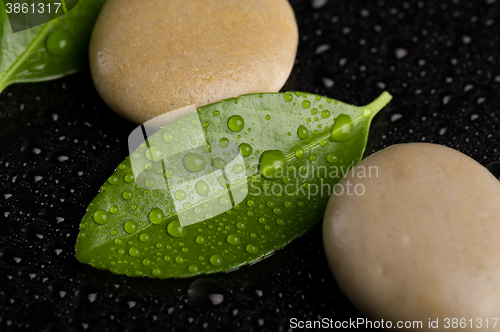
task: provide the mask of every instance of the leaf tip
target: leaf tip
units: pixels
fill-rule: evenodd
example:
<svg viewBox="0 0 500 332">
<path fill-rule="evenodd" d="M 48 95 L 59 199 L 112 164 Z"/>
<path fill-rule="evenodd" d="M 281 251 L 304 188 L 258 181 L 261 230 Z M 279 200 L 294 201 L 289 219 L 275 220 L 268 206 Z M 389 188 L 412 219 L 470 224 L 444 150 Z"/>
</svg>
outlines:
<svg viewBox="0 0 500 332">
<path fill-rule="evenodd" d="M 389 103 L 393 98 L 393 97 L 389 92 L 385 91 L 383 93 L 372 102 L 366 106 L 366 109 L 370 109 L 372 117 L 376 115 L 382 109 L 389 104 Z"/>
</svg>

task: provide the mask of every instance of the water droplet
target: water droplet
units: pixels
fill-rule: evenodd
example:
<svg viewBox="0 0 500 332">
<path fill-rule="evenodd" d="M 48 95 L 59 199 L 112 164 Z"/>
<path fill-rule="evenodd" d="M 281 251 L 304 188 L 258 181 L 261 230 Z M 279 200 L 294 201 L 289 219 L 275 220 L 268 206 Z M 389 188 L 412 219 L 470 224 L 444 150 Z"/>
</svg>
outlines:
<svg viewBox="0 0 500 332">
<path fill-rule="evenodd" d="M 306 100 L 304 100 L 302 104 L 303 108 L 308 109 L 311 105 L 310 101 Z"/>
<path fill-rule="evenodd" d="M 309 160 L 313 162 L 317 160 L 317 156 L 313 155 L 310 155 Z"/>
<path fill-rule="evenodd" d="M 219 201 L 221 205 L 226 206 L 230 205 L 231 203 L 230 198 L 228 197 L 222 197 Z"/>
<path fill-rule="evenodd" d="M 186 195 L 185 191 L 181 190 L 177 190 L 179 191 L 176 191 L 175 195 L 175 199 L 179 200 L 177 201 L 181 201 L 185 199 L 186 199 L 187 195 Z"/>
<path fill-rule="evenodd" d="M 174 138 L 172 134 L 170 133 L 166 133 L 163 135 L 164 141 L 168 143 L 173 142 Z"/>
<path fill-rule="evenodd" d="M 175 261 L 178 263 L 183 263 L 184 261 L 184 259 L 182 257 L 178 256 L 176 258 L 175 256 Z"/>
<path fill-rule="evenodd" d="M 240 222 L 237 223 L 236 226 L 238 229 L 243 230 L 246 228 L 246 224 L 245 223 L 240 221 Z"/>
<path fill-rule="evenodd" d="M 190 172 L 194 173 L 202 171 L 205 167 L 206 166 L 206 162 L 205 158 L 201 155 L 195 153 L 189 152 L 184 156 L 183 161 L 184 167 Z"/>
<path fill-rule="evenodd" d="M 238 132 L 242 130 L 244 128 L 245 122 L 244 124 L 244 119 L 239 115 L 234 115 L 229 118 L 228 123 L 227 123 L 230 130 L 234 132 Z"/>
<path fill-rule="evenodd" d="M 206 197 L 209 195 L 210 189 L 209 184 L 202 180 L 198 182 L 197 182 L 195 186 L 196 191 L 202 196 Z"/>
<path fill-rule="evenodd" d="M 162 150 L 158 147 L 154 146 L 150 146 L 146 151 L 146 158 L 151 161 L 154 162 L 158 162 L 162 160 Z"/>
<path fill-rule="evenodd" d="M 45 45 L 48 52 L 53 55 L 59 56 L 68 54 L 71 50 L 73 44 L 73 39 L 67 31 L 63 30 L 56 30 L 48 35 L 45 42 Z"/>
<path fill-rule="evenodd" d="M 226 148 L 229 144 L 229 140 L 227 138 L 223 138 L 219 141 L 221 142 L 219 143 L 222 148 Z"/>
<path fill-rule="evenodd" d="M 109 183 L 112 184 L 117 184 L 119 180 L 118 176 L 114 175 L 112 175 L 108 180 Z"/>
<path fill-rule="evenodd" d="M 397 59 L 401 59 L 407 56 L 408 55 L 408 51 L 404 48 L 403 48 L 400 47 L 395 49 L 395 55 Z"/>
<path fill-rule="evenodd" d="M 148 216 L 148 218 L 152 224 L 158 224 L 165 220 L 165 216 L 162 210 L 158 208 L 155 208 L 151 210 Z"/>
<path fill-rule="evenodd" d="M 259 163 L 259 170 L 262 176 L 270 180 L 274 180 L 279 179 L 283 177 L 287 166 L 286 158 L 283 152 L 279 150 L 269 150 L 262 153 Z"/>
<path fill-rule="evenodd" d="M 295 152 L 295 156 L 298 158 L 302 158 L 304 155 L 304 150 L 302 148 L 298 148 Z"/>
<path fill-rule="evenodd" d="M 138 226 L 136 222 L 132 221 L 127 221 L 124 225 L 124 229 L 128 234 L 132 234 L 136 232 L 138 230 Z"/>
<path fill-rule="evenodd" d="M 198 273 L 199 271 L 199 267 L 195 265 L 191 265 L 188 267 L 188 271 L 191 273 Z"/>
<path fill-rule="evenodd" d="M 181 227 L 180 223 L 178 220 L 174 220 L 168 224 L 167 229 L 168 234 L 172 236 L 173 237 L 178 238 L 186 236 L 187 232 L 185 228 Z"/>
<path fill-rule="evenodd" d="M 293 99 L 293 95 L 289 93 L 286 93 L 285 95 L 285 99 L 287 102 L 291 102 Z"/>
<path fill-rule="evenodd" d="M 212 255 L 209 260 L 212 265 L 217 267 L 222 265 L 223 263 L 223 258 L 219 255 Z"/>
<path fill-rule="evenodd" d="M 286 201 L 285 200 L 284 205 L 286 208 L 291 208 L 292 207 L 292 203 L 290 201 Z"/>
<path fill-rule="evenodd" d="M 239 164 L 238 164 L 233 167 L 233 171 L 237 174 L 239 174 L 243 172 L 245 168 L 243 165 Z"/>
<path fill-rule="evenodd" d="M 271 118 L 271 116 L 270 115 L 266 115 L 265 119 L 266 117 L 266 120 L 270 120 Z"/>
<path fill-rule="evenodd" d="M 147 188 L 153 188 L 155 185 L 155 180 L 151 178 L 147 179 L 146 178 L 145 184 Z"/>
<path fill-rule="evenodd" d="M 203 124 L 203 125 L 206 129 L 209 125 L 209 124 L 206 120 Z"/>
<path fill-rule="evenodd" d="M 250 244 L 249 243 L 246 247 L 246 251 L 253 254 L 258 252 L 258 250 L 257 246 Z"/>
<path fill-rule="evenodd" d="M 226 189 L 227 185 L 225 180 L 224 175 L 222 175 L 217 178 L 217 179 L 219 183 L 222 188 Z"/>
<path fill-rule="evenodd" d="M 263 224 L 267 222 L 266 218 L 264 217 L 260 217 L 258 220 L 259 223 Z"/>
<path fill-rule="evenodd" d="M 118 212 L 118 208 L 114 206 L 113 205 L 110 209 L 110 211 L 112 214 L 116 214 Z"/>
<path fill-rule="evenodd" d="M 196 243 L 198 244 L 202 244 L 205 243 L 205 237 L 201 236 L 198 236 L 196 239 Z"/>
<path fill-rule="evenodd" d="M 133 197 L 133 193 L 130 191 L 127 191 L 123 192 L 123 193 L 122 197 L 127 200 L 131 200 Z"/>
<path fill-rule="evenodd" d="M 140 257 L 141 253 L 139 249 L 140 248 L 134 247 L 133 247 L 129 249 L 129 252 L 130 256 L 135 257 Z"/>
<path fill-rule="evenodd" d="M 154 268 L 152 272 L 153 276 L 159 277 L 160 275 L 161 277 L 162 272 L 163 271 L 159 268 L 155 268 L 155 270 Z"/>
<path fill-rule="evenodd" d="M 323 110 L 322 115 L 323 118 L 329 118 L 330 116 L 330 112 L 327 110 Z"/>
<path fill-rule="evenodd" d="M 334 164 L 332 163 L 336 163 L 338 162 L 338 158 L 332 153 L 331 153 L 327 155 L 327 160 L 328 162 Z"/>
<path fill-rule="evenodd" d="M 351 119 L 349 115 L 341 114 L 335 120 L 335 122 L 331 132 L 331 140 L 335 142 L 343 142 L 347 140 L 351 137 L 351 133 L 353 129 L 353 124 Z"/>
<path fill-rule="evenodd" d="M 256 203 L 252 200 L 248 200 L 247 203 L 248 206 L 251 207 Z"/>
<path fill-rule="evenodd" d="M 365 118 L 369 118 L 371 117 L 373 112 L 372 111 L 371 109 L 367 108 L 363 111 L 363 114 Z"/>
<path fill-rule="evenodd" d="M 232 245 L 236 245 L 240 243 L 241 241 L 240 236 L 237 234 L 230 234 L 226 239 L 228 243 Z"/>
<path fill-rule="evenodd" d="M 216 168 L 223 170 L 227 164 L 222 158 L 218 157 L 214 158 L 214 164 Z"/>
<path fill-rule="evenodd" d="M 308 129 L 302 125 L 298 128 L 297 133 L 298 137 L 303 140 L 307 138 L 309 133 Z"/>
<path fill-rule="evenodd" d="M 277 207 L 276 206 L 273 210 L 273 213 L 277 215 L 283 214 L 281 213 L 283 212 L 281 208 Z"/>
<path fill-rule="evenodd" d="M 212 113 L 216 116 L 219 116 L 220 112 L 217 110 L 216 110 Z"/>
<path fill-rule="evenodd" d="M 174 171 L 171 169 L 166 169 L 164 173 L 164 176 L 168 179 L 172 178 L 174 174 Z"/>
<path fill-rule="evenodd" d="M 139 238 L 141 242 L 142 242 L 146 243 L 150 241 L 151 239 L 150 235 L 146 233 L 142 233 L 144 234 L 141 234 Z"/>
<path fill-rule="evenodd" d="M 251 146 L 248 144 L 246 143 L 242 143 L 239 148 L 242 155 L 242 156 L 246 157 L 250 156 L 253 150 Z"/>
<path fill-rule="evenodd" d="M 105 225 L 109 220 L 109 215 L 107 211 L 103 210 L 97 210 L 93 215 L 94 222 L 100 225 Z"/>
<path fill-rule="evenodd" d="M 143 261 L 143 265 L 149 266 L 150 264 L 151 266 L 151 260 L 149 258 L 145 258 Z"/>
<path fill-rule="evenodd" d="M 133 174 L 127 174 L 126 176 L 125 174 L 124 181 L 127 183 L 132 183 L 130 182 L 134 181 L 134 177 Z"/>
</svg>

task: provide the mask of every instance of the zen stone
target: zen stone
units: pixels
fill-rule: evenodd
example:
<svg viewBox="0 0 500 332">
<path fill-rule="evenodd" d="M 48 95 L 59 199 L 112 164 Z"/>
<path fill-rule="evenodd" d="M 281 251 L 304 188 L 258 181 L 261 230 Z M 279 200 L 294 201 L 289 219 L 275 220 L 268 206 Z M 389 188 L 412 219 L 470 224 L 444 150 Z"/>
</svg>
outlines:
<svg viewBox="0 0 500 332">
<path fill-rule="evenodd" d="M 139 124 L 164 113 L 189 105 L 202 106 L 244 94 L 263 92 L 278 92 L 288 79 L 294 63 L 298 42 L 298 30 L 293 10 L 287 0 L 175 0 L 155 1 L 109 0 L 105 5 L 94 28 L 90 46 L 90 66 L 95 85 L 102 98 L 116 112 L 126 118 Z"/>
<path fill-rule="evenodd" d="M 358 165 L 364 168 L 377 167 L 378 176 L 373 168 L 370 176 L 358 177 L 352 171 L 339 185 L 351 185 L 351 195 L 332 196 L 324 216 L 323 239 L 329 265 L 341 289 L 360 311 L 373 320 L 383 319 L 392 321 L 419 320 L 423 322 L 422 330 L 430 332 L 429 321 L 439 320 L 439 330 L 445 330 L 446 318 L 466 319 L 466 327 L 460 331 L 468 331 L 477 324 L 476 319 L 484 319 L 500 316 L 500 182 L 485 168 L 469 157 L 455 150 L 435 144 L 413 143 L 392 146 L 367 158 Z M 352 189 L 361 183 L 365 189 L 364 195 L 356 195 Z M 364 192 L 358 186 L 358 193 Z"/>
</svg>

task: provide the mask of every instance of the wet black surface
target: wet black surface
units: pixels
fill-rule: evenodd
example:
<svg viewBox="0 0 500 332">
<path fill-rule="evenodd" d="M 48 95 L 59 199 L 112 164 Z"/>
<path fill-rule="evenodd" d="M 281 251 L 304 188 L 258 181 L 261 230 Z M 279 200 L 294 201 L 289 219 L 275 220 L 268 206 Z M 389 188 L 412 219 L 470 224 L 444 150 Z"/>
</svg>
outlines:
<svg viewBox="0 0 500 332">
<path fill-rule="evenodd" d="M 327 317 L 336 320 L 363 317 L 340 292 L 328 268 L 322 247 L 320 225 L 285 249 L 258 264 L 230 273 L 190 279 L 162 281 L 122 277 L 79 264 L 73 256 L 79 222 L 100 186 L 127 155 L 127 138 L 134 125 L 116 116 L 100 99 L 94 89 L 89 74 L 85 72 L 52 82 L 11 86 L 0 95 L 0 330 L 16 330 L 81 331 L 85 330 L 208 331 L 224 330 L 247 331 L 288 331 L 290 317 L 311 320 Z M 394 95 L 394 101 L 375 119 L 367 154 L 393 144 L 407 142 L 432 142 L 446 145 L 466 153 L 500 177 L 500 66 L 498 62 L 500 46 L 500 2 L 493 0 L 469 1 L 348 1 L 293 1 L 301 36 L 296 66 L 284 90 L 299 90 L 317 93 L 360 105 L 368 103 L 385 89 Z"/>
</svg>

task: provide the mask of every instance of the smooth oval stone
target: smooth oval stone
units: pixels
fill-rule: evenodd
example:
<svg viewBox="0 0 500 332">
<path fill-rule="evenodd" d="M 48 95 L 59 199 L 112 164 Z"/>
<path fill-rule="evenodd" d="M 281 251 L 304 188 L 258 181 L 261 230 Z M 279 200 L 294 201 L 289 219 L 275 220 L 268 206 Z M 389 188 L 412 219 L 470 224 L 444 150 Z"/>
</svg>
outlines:
<svg viewBox="0 0 500 332">
<path fill-rule="evenodd" d="M 294 63 L 298 42 L 298 30 L 293 10 L 287 0 L 180 0 L 147 2 L 131 0 L 109 0 L 105 5 L 94 28 L 90 45 L 90 63 L 93 80 L 100 95 L 113 110 L 128 119 L 140 124 L 163 113 L 193 104 L 198 107 L 245 94 L 263 92 L 278 92 L 287 80 Z"/>
<path fill-rule="evenodd" d="M 367 174 L 365 178 L 351 174 L 339 183 L 345 188 L 344 195 L 332 195 L 325 214 L 323 228 L 324 245 L 330 267 L 340 287 L 351 301 L 366 315 L 373 320 L 419 320 L 423 322 L 423 331 L 443 330 L 444 318 L 464 318 L 497 317 L 500 312 L 500 284 L 498 280 L 500 273 L 500 183 L 486 168 L 462 153 L 440 145 L 421 143 L 411 143 L 392 146 L 367 158 L 358 165 L 355 174 L 365 168 Z M 363 185 L 366 191 L 363 196 L 355 194 L 353 189 L 358 185 Z M 429 320 L 439 319 L 439 329 L 429 329 L 428 324 Z M 368 168 L 372 166 L 372 176 L 368 178 Z M 351 187 L 351 196 L 347 192 L 348 180 Z M 470 326 L 459 330 L 470 331 Z M 377 177 L 373 166 L 379 170 Z"/>
</svg>

